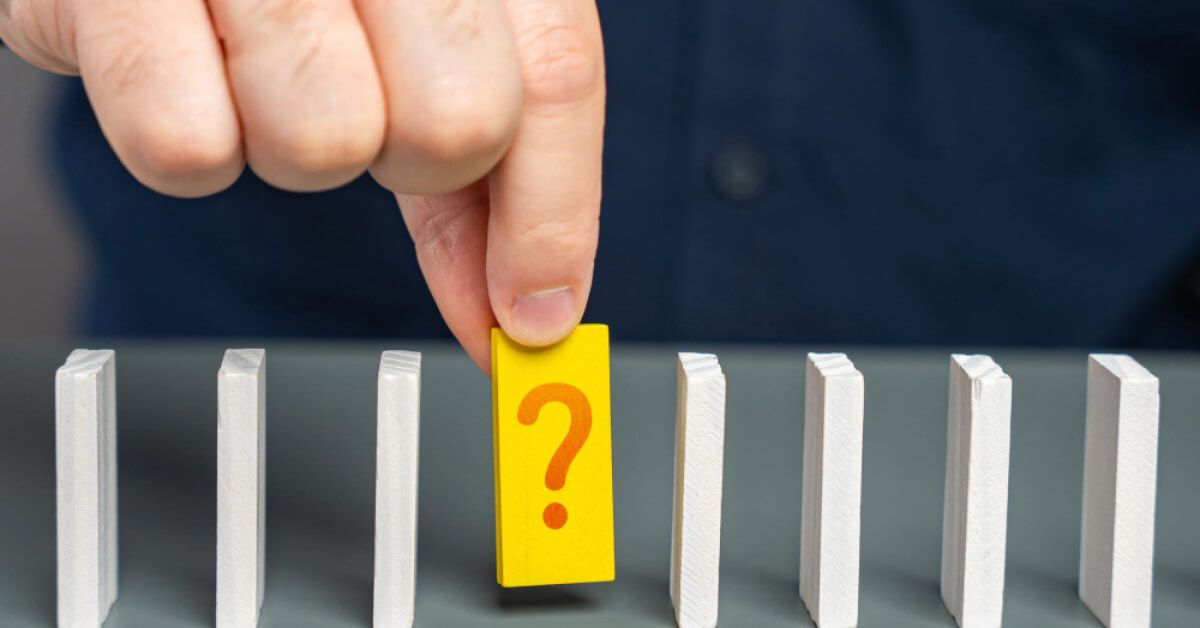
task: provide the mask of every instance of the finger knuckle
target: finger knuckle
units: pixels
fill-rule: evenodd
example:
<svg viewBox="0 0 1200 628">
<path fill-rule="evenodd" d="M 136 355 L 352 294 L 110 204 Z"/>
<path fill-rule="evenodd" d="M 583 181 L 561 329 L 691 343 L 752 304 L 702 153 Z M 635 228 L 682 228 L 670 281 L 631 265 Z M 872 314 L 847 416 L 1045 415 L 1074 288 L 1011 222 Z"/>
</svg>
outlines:
<svg viewBox="0 0 1200 628">
<path fill-rule="evenodd" d="M 260 48 L 263 41 L 284 39 L 293 49 L 299 51 L 293 72 L 301 72 L 316 59 L 326 44 L 325 33 L 336 21 L 334 12 L 328 3 L 322 0 L 258 0 L 247 4 L 245 12 L 236 16 L 227 16 L 217 22 L 227 58 L 232 61 L 254 53 Z"/>
<path fill-rule="evenodd" d="M 320 0 L 258 0 L 250 4 L 251 8 L 250 18 L 257 28 L 294 33 L 317 33 L 328 26 L 331 10 L 328 2 Z"/>
<path fill-rule="evenodd" d="M 303 84 L 309 81 L 310 77 L 322 75 L 319 71 L 322 61 L 330 59 L 329 49 L 333 46 L 336 55 L 336 44 L 331 44 L 326 31 L 305 29 L 291 38 L 296 53 L 292 60 L 293 66 L 291 77 L 294 84 Z"/>
<path fill-rule="evenodd" d="M 578 101 L 593 93 L 600 84 L 603 70 L 599 43 L 580 26 L 561 19 L 546 19 L 516 35 L 522 62 L 522 84 L 526 98 L 538 102 L 560 103 Z"/>
<path fill-rule="evenodd" d="M 478 38 L 484 26 L 485 11 L 481 10 L 481 0 L 443 0 L 439 2 L 428 3 L 429 18 L 435 22 L 444 25 L 447 30 L 447 34 L 457 41 L 469 41 Z M 483 3 L 490 0 L 482 0 Z"/>
<path fill-rule="evenodd" d="M 60 62 L 75 58 L 74 39 L 71 35 L 70 20 L 64 18 L 64 14 L 56 9 L 54 3 L 20 0 L 11 1 L 0 0 L 0 34 L 6 41 L 19 44 L 13 48 L 20 50 L 37 60 L 45 62 L 49 60 Z"/>
<path fill-rule="evenodd" d="M 464 204 L 434 207 L 426 197 L 411 197 L 403 202 L 412 206 L 414 217 L 409 222 L 409 230 L 415 247 L 423 256 L 434 258 L 445 263 L 461 257 L 461 251 L 467 240 L 466 233 L 471 227 L 471 215 L 474 209 Z M 422 203 L 425 207 L 418 207 Z"/>
<path fill-rule="evenodd" d="M 100 80 L 114 90 L 119 92 L 144 84 L 151 80 L 157 70 L 155 65 L 152 44 L 144 37 L 132 36 L 116 48 L 99 70 L 98 75 Z"/>
<path fill-rule="evenodd" d="M 291 170 L 304 174 L 315 174 L 342 170 L 351 167 L 365 167 L 377 153 L 381 143 L 382 130 L 369 123 L 345 119 L 332 118 L 324 120 L 306 120 L 292 128 L 282 129 L 277 138 L 272 141 L 279 157 Z"/>
<path fill-rule="evenodd" d="M 516 105 L 506 104 L 507 98 L 491 98 L 486 95 L 487 90 L 469 90 L 454 87 L 428 89 L 413 109 L 396 114 L 393 124 L 393 141 L 399 145 L 408 146 L 437 162 L 455 162 L 486 154 L 493 154 L 506 145 L 515 124 Z"/>
<path fill-rule="evenodd" d="M 170 180 L 195 177 L 199 178 L 229 168 L 230 164 L 239 159 L 240 147 L 236 140 L 231 140 L 218 133 L 173 120 L 144 119 L 133 129 L 132 148 L 149 175 L 158 180 Z"/>
</svg>

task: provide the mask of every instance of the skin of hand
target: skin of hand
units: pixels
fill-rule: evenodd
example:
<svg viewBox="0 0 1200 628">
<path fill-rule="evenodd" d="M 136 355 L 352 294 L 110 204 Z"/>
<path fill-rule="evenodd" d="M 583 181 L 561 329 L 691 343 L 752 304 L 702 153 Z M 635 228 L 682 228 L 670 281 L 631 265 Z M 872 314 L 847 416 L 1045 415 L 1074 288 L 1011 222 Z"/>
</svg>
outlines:
<svg viewBox="0 0 1200 628">
<path fill-rule="evenodd" d="M 207 196 L 231 185 L 247 165 L 266 182 L 291 191 L 335 189 L 366 171 L 396 195 L 427 283 L 447 324 L 480 368 L 489 372 L 489 329 L 497 323 L 516 341 L 537 347 L 558 341 L 580 321 L 590 289 L 598 234 L 605 93 L 603 48 L 595 0 L 0 0 L 0 39 L 29 62 L 56 73 L 80 75 L 106 138 L 132 176 L 156 191 L 180 197 Z"/>
</svg>

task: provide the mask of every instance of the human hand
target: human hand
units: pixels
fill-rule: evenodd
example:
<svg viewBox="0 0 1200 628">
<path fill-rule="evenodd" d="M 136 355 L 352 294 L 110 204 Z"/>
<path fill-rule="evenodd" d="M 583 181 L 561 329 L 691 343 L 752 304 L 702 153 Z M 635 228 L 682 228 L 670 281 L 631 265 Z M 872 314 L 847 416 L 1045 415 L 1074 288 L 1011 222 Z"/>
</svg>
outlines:
<svg viewBox="0 0 1200 628">
<path fill-rule="evenodd" d="M 235 182 L 246 163 L 266 182 L 287 190 L 311 191 L 335 188 L 367 172 L 397 196 L 429 287 L 450 329 L 481 368 L 489 372 L 489 330 L 497 321 L 515 341 L 540 346 L 559 340 L 579 322 L 590 288 L 597 239 L 605 88 L 602 44 L 594 0 L 151 0 L 0 0 L 0 38 L 29 62 L 57 73 L 81 75 L 103 132 L 126 168 L 147 187 L 175 196 L 194 197 L 218 192 Z"/>
</svg>

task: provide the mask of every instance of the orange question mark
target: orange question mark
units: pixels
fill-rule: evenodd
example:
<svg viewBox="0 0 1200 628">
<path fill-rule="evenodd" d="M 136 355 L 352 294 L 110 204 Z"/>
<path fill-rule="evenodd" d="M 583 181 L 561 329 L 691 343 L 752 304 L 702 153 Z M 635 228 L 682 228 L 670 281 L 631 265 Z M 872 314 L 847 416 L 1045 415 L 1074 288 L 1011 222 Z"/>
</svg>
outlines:
<svg viewBox="0 0 1200 628">
<path fill-rule="evenodd" d="M 566 436 L 550 461 L 545 478 L 546 488 L 557 491 L 563 488 L 569 468 L 590 434 L 592 415 L 590 405 L 585 394 L 577 387 L 564 383 L 546 383 L 536 387 L 527 393 L 520 403 L 517 414 L 520 424 L 533 425 L 537 420 L 542 407 L 551 402 L 563 403 L 570 412 L 571 424 Z M 557 530 L 563 527 L 567 520 L 567 510 L 563 504 L 553 501 L 543 510 L 543 522 L 551 529 Z"/>
</svg>

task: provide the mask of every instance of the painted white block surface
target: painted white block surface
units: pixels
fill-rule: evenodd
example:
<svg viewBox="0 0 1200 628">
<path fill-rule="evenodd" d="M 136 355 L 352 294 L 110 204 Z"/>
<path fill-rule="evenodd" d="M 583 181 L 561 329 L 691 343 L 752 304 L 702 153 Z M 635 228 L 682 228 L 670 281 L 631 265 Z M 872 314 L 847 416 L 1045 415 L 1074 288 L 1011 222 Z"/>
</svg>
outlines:
<svg viewBox="0 0 1200 628">
<path fill-rule="evenodd" d="M 682 628 L 710 628 L 717 625 L 718 605 L 726 386 L 726 381 L 716 356 L 711 354 L 679 353 L 677 374 L 677 411 L 674 482 L 673 527 L 671 554 L 670 591 L 678 625 Z"/>
<path fill-rule="evenodd" d="M 265 351 L 261 349 L 231 349 L 226 351 L 218 376 L 217 520 L 217 574 L 216 617 L 218 628 L 249 628 L 257 625 L 264 589 L 265 541 Z"/>
<path fill-rule="evenodd" d="M 1001 625 L 1004 590 L 1012 386 L 1011 378 L 987 355 L 952 355 L 950 363 L 949 401 L 941 576 L 941 596 L 948 610 L 962 628 L 997 627 Z"/>
<path fill-rule="evenodd" d="M 822 628 L 849 628 L 857 625 L 858 615 L 864 394 L 864 378 L 843 353 L 817 354 L 808 355 L 806 370 L 800 559 L 800 594 L 814 622 Z"/>
<path fill-rule="evenodd" d="M 1094 354 L 1089 356 L 1088 369 L 1083 504 L 1081 531 L 1080 598 L 1102 623 L 1110 628 L 1145 627 L 1150 626 L 1159 414 L 1159 388 L 1157 378 L 1127 355 Z"/>
<path fill-rule="evenodd" d="M 56 449 L 57 549 L 57 623 L 63 628 L 91 628 L 100 626 L 106 618 L 118 592 L 117 557 L 117 492 L 115 354 L 110 350 L 76 349 L 56 373 L 56 410 L 55 429 Z"/>
<path fill-rule="evenodd" d="M 417 541 L 418 469 L 421 361 L 421 353 L 405 351 L 387 351 L 382 354 L 378 376 L 376 469 L 375 548 L 373 613 L 373 625 L 377 628 L 407 628 L 413 624 Z"/>
</svg>

